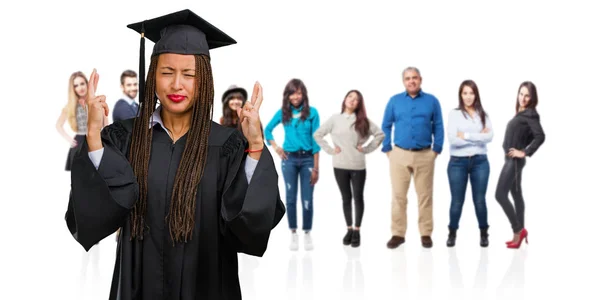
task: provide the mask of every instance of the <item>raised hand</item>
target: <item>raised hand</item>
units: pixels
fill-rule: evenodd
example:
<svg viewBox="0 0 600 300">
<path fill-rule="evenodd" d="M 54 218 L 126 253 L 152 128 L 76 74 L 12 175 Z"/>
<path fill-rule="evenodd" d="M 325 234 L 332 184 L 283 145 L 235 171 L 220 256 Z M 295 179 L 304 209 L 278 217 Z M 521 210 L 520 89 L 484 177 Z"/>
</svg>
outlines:
<svg viewBox="0 0 600 300">
<path fill-rule="evenodd" d="M 264 146 L 264 142 L 259 114 L 259 110 L 263 100 L 262 88 L 259 82 L 256 82 L 254 86 L 252 95 L 250 101 L 246 101 L 243 107 L 237 109 L 238 116 L 241 121 L 242 132 L 248 141 L 250 146 L 250 151 L 262 149 Z"/>
<path fill-rule="evenodd" d="M 106 103 L 106 97 L 103 95 L 96 96 L 95 94 L 99 80 L 99 76 L 95 68 L 91 74 L 89 79 L 88 90 L 87 104 L 88 110 L 88 120 L 87 124 L 88 129 L 88 133 L 99 133 L 105 125 L 105 119 L 108 115 L 109 111 L 108 105 Z"/>
<path fill-rule="evenodd" d="M 88 91 L 87 104 L 88 116 L 86 141 L 88 145 L 88 151 L 95 151 L 101 149 L 103 145 L 101 140 L 100 133 L 105 124 L 105 119 L 108 115 L 109 109 L 106 103 L 106 98 L 104 95 L 96 96 L 95 94 L 99 79 L 99 76 L 95 68 L 91 74 L 88 83 Z"/>
</svg>

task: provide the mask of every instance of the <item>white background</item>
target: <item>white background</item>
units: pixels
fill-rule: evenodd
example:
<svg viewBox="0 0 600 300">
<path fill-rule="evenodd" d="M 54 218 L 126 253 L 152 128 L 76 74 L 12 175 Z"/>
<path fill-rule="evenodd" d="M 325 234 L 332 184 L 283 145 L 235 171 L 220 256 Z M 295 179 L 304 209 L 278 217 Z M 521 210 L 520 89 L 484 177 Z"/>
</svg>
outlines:
<svg viewBox="0 0 600 300">
<path fill-rule="evenodd" d="M 69 146 L 56 131 L 55 123 L 67 99 L 68 76 L 79 69 L 88 75 L 95 66 L 100 74 L 99 93 L 106 94 L 111 107 L 120 96 L 119 77 L 124 69 L 138 70 L 139 35 L 125 25 L 189 8 L 236 39 L 238 44 L 211 52 L 215 81 L 215 121 L 220 117 L 220 94 L 231 84 L 243 85 L 250 91 L 255 80 L 263 84 L 265 98 L 260 115 L 265 125 L 280 106 L 284 86 L 294 76 L 305 81 L 311 105 L 319 110 L 322 120 L 339 111 L 345 93 L 356 88 L 364 94 L 369 117 L 380 125 L 386 103 L 393 94 L 403 91 L 401 70 L 410 65 L 421 68 L 424 90 L 439 97 L 446 127 L 447 113 L 458 104 L 458 85 L 465 79 L 474 79 L 479 86 L 482 100 L 497 133 L 489 147 L 491 171 L 487 197 L 490 228 L 490 248 L 479 248 L 478 229 L 469 189 L 455 249 L 445 247 L 450 197 L 446 168 L 449 159 L 447 137 L 442 155 L 436 159 L 433 248 L 427 251 L 420 247 L 415 189 L 410 189 L 407 244 L 391 252 L 385 245 L 390 236 L 391 189 L 386 157 L 378 150 L 369 156 L 365 197 L 366 205 L 360 250 L 346 248 L 340 243 L 345 231 L 340 197 L 333 175 L 330 156 L 321 154 L 321 177 L 315 191 L 314 252 L 290 252 L 286 217 L 274 231 L 268 250 L 262 259 L 240 255 L 240 279 L 245 299 L 343 299 L 461 299 L 535 299 L 552 296 L 597 300 L 598 266 L 598 170 L 597 144 L 599 47 L 597 33 L 600 23 L 591 1 L 527 1 L 491 3 L 456 1 L 325 2 L 307 1 L 167 1 L 18 1 L 1 3 L 0 16 L 1 29 L 3 134 L 0 159 L 2 202 L 1 299 L 107 299 L 116 248 L 113 235 L 100 243 L 99 270 L 88 269 L 86 277 L 80 277 L 83 250 L 69 234 L 64 219 L 68 198 L 70 174 L 63 169 Z M 538 86 L 541 121 L 547 140 L 527 163 L 523 175 L 523 190 L 526 203 L 526 226 L 530 233 L 530 245 L 518 250 L 505 249 L 504 241 L 511 237 L 511 227 L 493 195 L 503 160 L 501 146 L 506 124 L 513 115 L 518 85 L 528 79 Z M 274 130 L 277 143 L 283 142 L 283 129 Z M 147 63 L 153 44 L 147 40 Z M 281 197 L 285 199 L 283 181 L 280 177 Z"/>
</svg>

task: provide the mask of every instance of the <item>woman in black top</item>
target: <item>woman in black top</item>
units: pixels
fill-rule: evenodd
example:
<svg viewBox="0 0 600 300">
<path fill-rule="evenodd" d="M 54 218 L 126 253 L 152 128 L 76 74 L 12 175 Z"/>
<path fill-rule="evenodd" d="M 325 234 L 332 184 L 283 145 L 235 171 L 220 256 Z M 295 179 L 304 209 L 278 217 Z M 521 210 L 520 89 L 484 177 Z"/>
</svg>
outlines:
<svg viewBox="0 0 600 300">
<path fill-rule="evenodd" d="M 545 140 L 545 135 L 540 122 L 540 117 L 536 109 L 538 101 L 536 88 L 533 83 L 526 81 L 521 84 L 519 88 L 516 106 L 516 114 L 513 118 L 507 125 L 503 145 L 504 152 L 506 153 L 505 162 L 500 175 L 496 191 L 496 198 L 506 214 L 511 224 L 514 234 L 514 238 L 506 243 L 508 248 L 519 248 L 524 238 L 527 242 L 527 231 L 524 227 L 524 201 L 521 189 L 521 178 L 522 171 L 525 165 L 525 156 L 531 157 Z M 509 190 L 511 194 L 514 202 L 514 208 L 508 197 Z"/>
</svg>

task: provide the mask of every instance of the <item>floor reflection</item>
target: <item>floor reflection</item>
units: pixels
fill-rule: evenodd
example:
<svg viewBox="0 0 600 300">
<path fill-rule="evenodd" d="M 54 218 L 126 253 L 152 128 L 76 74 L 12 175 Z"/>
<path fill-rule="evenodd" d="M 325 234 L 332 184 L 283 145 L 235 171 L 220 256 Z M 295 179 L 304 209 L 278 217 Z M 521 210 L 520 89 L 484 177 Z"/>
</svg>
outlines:
<svg viewBox="0 0 600 300">
<path fill-rule="evenodd" d="M 360 247 L 355 248 L 346 246 L 344 249 L 347 257 L 345 269 L 343 278 L 342 295 L 342 299 L 365 299 L 364 294 L 364 277 L 362 265 L 360 255 Z"/>
<path fill-rule="evenodd" d="M 525 280 L 525 263 L 527 255 L 527 248 L 523 249 L 516 249 L 511 262 L 500 284 L 497 289 L 497 295 L 499 299 L 524 299 L 526 283 Z"/>
</svg>

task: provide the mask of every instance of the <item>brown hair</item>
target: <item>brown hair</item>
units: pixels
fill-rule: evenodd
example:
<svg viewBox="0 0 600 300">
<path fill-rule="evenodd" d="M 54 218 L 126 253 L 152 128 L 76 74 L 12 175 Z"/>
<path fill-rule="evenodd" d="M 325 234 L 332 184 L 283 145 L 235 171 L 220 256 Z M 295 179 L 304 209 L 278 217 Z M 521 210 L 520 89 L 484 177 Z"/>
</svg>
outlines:
<svg viewBox="0 0 600 300">
<path fill-rule="evenodd" d="M 354 124 L 354 127 L 359 136 L 363 138 L 369 136 L 370 124 L 366 114 L 366 109 L 364 103 L 364 99 L 361 93 L 357 90 L 350 90 L 343 99 L 341 113 L 345 112 L 345 102 L 347 97 L 352 93 L 356 93 L 358 102 L 358 104 L 354 112 L 356 116 L 356 120 Z"/>
<path fill-rule="evenodd" d="M 234 98 L 242 100 L 242 106 L 246 100 L 241 92 L 235 92 L 228 94 L 222 106 L 222 119 L 221 125 L 229 127 L 237 128 L 239 124 L 238 115 L 236 111 L 232 110 L 229 106 L 229 101 Z"/>
<path fill-rule="evenodd" d="M 130 70 L 126 70 L 121 74 L 120 81 L 121 85 L 124 85 L 125 83 L 125 79 L 126 77 L 130 77 L 137 78 L 137 73 L 134 71 Z"/>
<path fill-rule="evenodd" d="M 517 94 L 516 107 L 516 114 L 518 114 L 520 105 L 519 103 L 518 94 L 519 94 L 522 87 L 526 87 L 528 90 L 530 97 L 530 99 L 525 108 L 529 108 L 535 111 L 538 103 L 538 98 L 536 86 L 531 82 L 530 81 L 526 81 L 522 83 L 521 83 L 518 90 Z"/>
<path fill-rule="evenodd" d="M 466 80 L 461 83 L 459 90 L 458 96 L 459 100 L 459 105 L 458 109 L 462 111 L 463 115 L 466 119 L 466 109 L 461 95 L 463 90 L 466 86 L 470 87 L 473 91 L 475 98 L 473 104 L 474 109 L 479 115 L 484 128 L 486 124 L 486 113 L 482 106 L 479 93 L 478 88 L 476 84 L 473 80 Z"/>
<path fill-rule="evenodd" d="M 212 72 L 209 57 L 204 55 L 195 55 L 195 83 L 194 88 L 196 92 L 193 99 L 191 123 L 182 158 L 175 177 L 170 208 L 167 218 L 171 237 L 174 242 L 186 242 L 191 239 L 195 221 L 196 199 L 197 187 L 203 175 L 208 147 L 208 139 L 212 121 L 214 88 Z M 156 79 L 156 70 L 158 62 L 158 56 L 154 56 L 151 61 L 146 84 L 144 96 L 140 109 L 140 117 L 135 119 L 130 147 L 129 158 L 140 189 L 140 196 L 131 213 L 132 238 L 143 239 L 145 224 L 145 217 L 148 191 L 147 180 L 152 138 L 152 128 L 149 129 L 150 119 L 155 109 L 157 102 L 155 95 Z"/>
<path fill-rule="evenodd" d="M 299 88 L 302 93 L 302 109 L 300 119 L 303 121 L 307 119 L 310 113 L 309 99 L 307 94 L 307 90 L 303 82 L 299 79 L 291 79 L 285 87 L 283 95 L 282 106 L 282 123 L 286 123 L 290 121 L 292 117 L 291 104 L 289 100 L 289 96 L 295 93 Z"/>
</svg>

